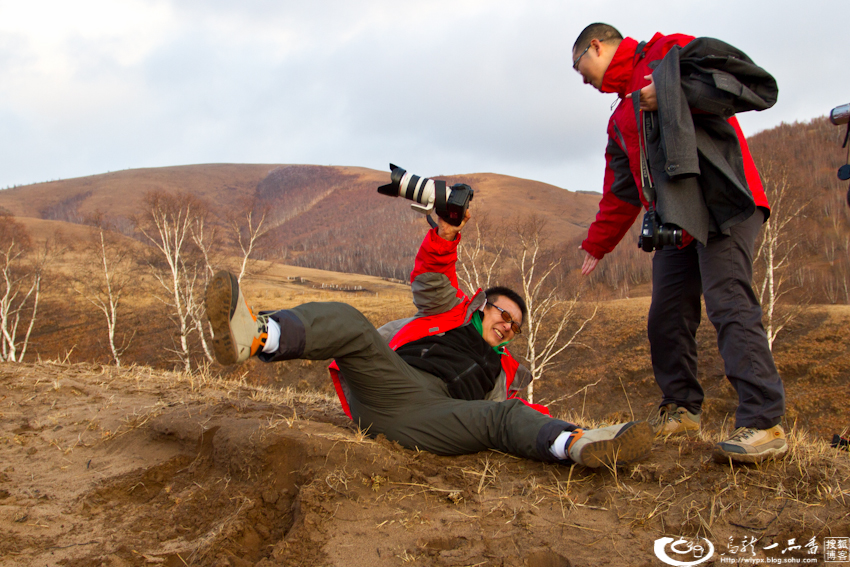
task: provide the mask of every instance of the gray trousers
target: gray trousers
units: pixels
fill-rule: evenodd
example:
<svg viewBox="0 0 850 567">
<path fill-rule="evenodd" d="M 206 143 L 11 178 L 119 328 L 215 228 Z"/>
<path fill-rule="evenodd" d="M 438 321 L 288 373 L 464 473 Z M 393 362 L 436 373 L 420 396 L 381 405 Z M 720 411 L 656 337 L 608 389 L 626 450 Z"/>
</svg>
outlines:
<svg viewBox="0 0 850 567">
<path fill-rule="evenodd" d="M 682 249 L 667 247 L 654 253 L 652 301 L 648 318 L 648 331 L 654 375 L 663 395 L 662 404 L 674 403 L 694 413 L 699 413 L 705 394 L 697 378 L 697 349 L 696 334 L 701 318 L 700 294 L 704 295 L 707 316 L 717 330 L 719 351 L 724 361 L 726 376 L 738 394 L 739 404 L 736 413 L 736 427 L 768 428 L 779 423 L 785 412 L 785 397 L 783 384 L 775 366 L 762 323 L 762 311 L 751 285 L 754 244 L 765 215 L 759 210 L 749 219 L 731 228 L 731 236 L 712 237 L 706 245 L 695 242 Z"/>
<path fill-rule="evenodd" d="M 267 362 L 295 358 L 317 360 L 336 359 L 350 392 L 348 400 L 353 420 L 372 436 L 382 434 L 408 448 L 415 448 L 442 455 L 466 454 L 492 449 L 527 458 L 552 462 L 557 461 L 548 450 L 558 433 L 576 428 L 572 424 L 545 416 L 516 399 L 499 402 L 483 400 L 469 401 L 450 398 L 445 382 L 437 377 L 410 366 L 390 348 L 375 327 L 356 309 L 345 303 L 306 303 L 290 310 L 275 312 L 270 316 L 282 326 L 281 344 L 276 355 L 265 354 L 259 357 Z"/>
</svg>

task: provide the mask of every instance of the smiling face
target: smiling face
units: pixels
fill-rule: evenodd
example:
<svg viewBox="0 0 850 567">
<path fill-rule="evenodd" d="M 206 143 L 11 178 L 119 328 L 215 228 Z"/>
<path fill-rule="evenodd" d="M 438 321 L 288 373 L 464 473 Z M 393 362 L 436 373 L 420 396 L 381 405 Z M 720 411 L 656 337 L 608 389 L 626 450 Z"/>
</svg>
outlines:
<svg viewBox="0 0 850 567">
<path fill-rule="evenodd" d="M 501 312 L 497 307 L 505 310 L 518 325 L 522 326 L 522 313 L 519 306 L 513 301 L 507 297 L 501 296 L 494 301 L 490 301 L 493 305 L 486 305 L 482 313 L 482 335 L 484 339 L 490 346 L 495 347 L 514 338 L 515 334 L 511 328 L 511 324 L 505 321 Z"/>
</svg>

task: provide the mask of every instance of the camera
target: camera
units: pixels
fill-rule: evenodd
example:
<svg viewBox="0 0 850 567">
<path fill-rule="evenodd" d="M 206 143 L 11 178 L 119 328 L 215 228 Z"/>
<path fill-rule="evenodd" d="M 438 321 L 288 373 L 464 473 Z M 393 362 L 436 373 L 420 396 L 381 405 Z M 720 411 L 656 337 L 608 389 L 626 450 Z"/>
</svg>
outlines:
<svg viewBox="0 0 850 567">
<path fill-rule="evenodd" d="M 640 235 L 638 241 L 638 247 L 647 252 L 651 252 L 654 250 L 661 250 L 665 246 L 680 246 L 683 241 L 683 230 L 678 226 L 671 224 L 662 224 L 653 206 L 650 206 L 643 219 Z"/>
<path fill-rule="evenodd" d="M 850 103 L 833 108 L 830 113 L 830 121 L 835 125 L 842 125 L 847 124 L 847 127 L 842 148 L 847 147 L 850 139 Z M 850 179 L 850 149 L 848 149 L 848 163 L 840 167 L 838 171 L 838 178 L 843 181 Z M 848 206 L 850 206 L 850 189 L 848 189 L 847 200 Z"/>
<path fill-rule="evenodd" d="M 850 120 L 850 103 L 836 107 L 830 111 L 830 121 L 835 125 L 840 125 L 847 124 Z"/>
<path fill-rule="evenodd" d="M 441 218 L 453 226 L 459 226 L 463 220 L 468 206 L 474 195 L 474 190 L 466 184 L 455 184 L 448 188 L 445 181 L 434 180 L 414 175 L 391 163 L 390 167 L 392 183 L 378 187 L 377 191 L 381 194 L 396 197 L 400 196 L 415 202 L 410 208 L 427 215 L 434 211 Z"/>
</svg>

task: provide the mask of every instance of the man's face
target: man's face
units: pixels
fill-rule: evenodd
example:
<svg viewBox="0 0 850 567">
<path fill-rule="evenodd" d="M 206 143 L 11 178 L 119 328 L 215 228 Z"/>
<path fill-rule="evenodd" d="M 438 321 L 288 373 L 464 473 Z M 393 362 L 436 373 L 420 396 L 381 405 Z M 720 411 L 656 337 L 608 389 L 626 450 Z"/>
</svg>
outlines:
<svg viewBox="0 0 850 567">
<path fill-rule="evenodd" d="M 602 82 L 604 76 L 616 50 L 615 46 L 608 45 L 602 40 L 592 39 L 590 44 L 579 50 L 574 50 L 572 56 L 574 68 L 582 77 L 585 84 L 589 84 L 601 91 Z"/>
<path fill-rule="evenodd" d="M 482 336 L 489 345 L 495 347 L 502 343 L 513 339 L 516 335 L 511 328 L 511 324 L 504 320 L 502 313 L 499 309 L 502 309 L 507 312 L 516 324 L 521 326 L 522 322 L 522 314 L 520 308 L 515 302 L 504 296 L 500 296 L 494 301 L 489 302 L 485 307 L 483 311 L 482 326 Z"/>
</svg>

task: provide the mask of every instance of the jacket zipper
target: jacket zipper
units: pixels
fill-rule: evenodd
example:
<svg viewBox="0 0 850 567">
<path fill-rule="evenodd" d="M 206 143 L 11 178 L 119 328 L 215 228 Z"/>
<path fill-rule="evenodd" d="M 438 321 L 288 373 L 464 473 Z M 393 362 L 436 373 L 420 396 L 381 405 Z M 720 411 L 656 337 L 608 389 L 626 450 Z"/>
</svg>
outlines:
<svg viewBox="0 0 850 567">
<path fill-rule="evenodd" d="M 620 130 L 617 125 L 616 121 L 612 121 L 615 133 L 619 141 L 622 150 L 628 154 L 628 148 L 622 135 Z"/>
</svg>

